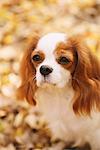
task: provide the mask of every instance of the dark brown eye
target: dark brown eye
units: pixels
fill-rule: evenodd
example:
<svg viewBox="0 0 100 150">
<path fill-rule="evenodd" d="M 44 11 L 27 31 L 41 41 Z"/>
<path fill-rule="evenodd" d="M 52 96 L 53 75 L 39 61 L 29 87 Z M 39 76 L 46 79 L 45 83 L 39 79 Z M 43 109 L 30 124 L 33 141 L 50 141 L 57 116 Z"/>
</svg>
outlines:
<svg viewBox="0 0 100 150">
<path fill-rule="evenodd" d="M 64 57 L 60 57 L 58 60 L 58 64 L 59 63 L 63 65 L 65 65 L 71 62 L 70 61 L 67 57 L 62 56 Z"/>
<path fill-rule="evenodd" d="M 34 61 L 40 61 L 41 60 L 41 56 L 37 54 L 33 56 L 32 59 Z"/>
</svg>

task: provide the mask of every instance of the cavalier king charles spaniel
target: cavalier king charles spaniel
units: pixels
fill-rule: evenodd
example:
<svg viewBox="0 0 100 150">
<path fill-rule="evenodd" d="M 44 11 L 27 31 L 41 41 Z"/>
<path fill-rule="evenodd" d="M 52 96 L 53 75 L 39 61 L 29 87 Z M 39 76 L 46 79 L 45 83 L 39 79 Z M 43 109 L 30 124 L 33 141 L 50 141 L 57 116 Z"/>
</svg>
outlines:
<svg viewBox="0 0 100 150">
<path fill-rule="evenodd" d="M 22 60 L 20 72 L 21 78 L 22 80 L 21 85 L 19 88 L 19 94 L 21 98 L 26 98 L 29 103 L 37 106 L 47 122 L 53 139 L 60 139 L 65 142 L 68 143 L 74 142 L 74 146 L 83 146 L 86 142 L 90 144 L 92 150 L 100 150 L 100 62 L 81 40 L 78 36 L 75 36 L 68 38 L 66 34 L 62 33 L 49 33 L 41 37 L 34 37 L 31 42 L 28 46 Z"/>
</svg>

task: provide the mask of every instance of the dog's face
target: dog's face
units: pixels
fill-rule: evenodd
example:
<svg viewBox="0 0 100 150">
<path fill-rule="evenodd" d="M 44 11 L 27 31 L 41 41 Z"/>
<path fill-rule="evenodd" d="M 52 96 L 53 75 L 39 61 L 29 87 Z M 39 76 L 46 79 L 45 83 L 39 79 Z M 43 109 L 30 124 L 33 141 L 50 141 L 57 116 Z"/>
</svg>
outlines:
<svg viewBox="0 0 100 150">
<path fill-rule="evenodd" d="M 76 113 L 80 113 L 80 112 L 88 114 L 90 114 L 92 108 L 99 109 L 100 111 L 100 101 L 99 103 L 100 97 L 100 63 L 87 47 L 87 46 L 83 44 L 78 36 L 76 37 L 67 38 L 66 34 L 60 33 L 50 33 L 40 38 L 36 37 L 35 37 L 29 45 L 23 57 L 21 65 L 20 71 L 22 82 L 18 92 L 20 97 L 23 98 L 25 97 L 28 101 L 28 102 L 33 104 L 37 102 L 34 99 L 34 95 L 38 87 L 39 88 L 48 88 L 48 85 L 52 87 L 52 86 L 56 86 L 58 88 L 62 88 L 69 84 L 73 87 L 75 95 L 73 102 L 73 108 Z"/>
<path fill-rule="evenodd" d="M 74 62 L 73 64 L 74 60 L 72 49 L 68 48 L 66 44 L 67 40 L 66 34 L 60 33 L 50 33 L 52 34 L 47 34 L 47 35 L 39 39 L 39 40 L 36 47 L 32 53 L 31 56 L 31 60 L 36 69 L 36 83 L 38 87 L 46 87 L 47 85 L 51 85 L 56 86 L 59 88 L 61 88 L 68 84 L 71 79 L 71 72 Z"/>
</svg>

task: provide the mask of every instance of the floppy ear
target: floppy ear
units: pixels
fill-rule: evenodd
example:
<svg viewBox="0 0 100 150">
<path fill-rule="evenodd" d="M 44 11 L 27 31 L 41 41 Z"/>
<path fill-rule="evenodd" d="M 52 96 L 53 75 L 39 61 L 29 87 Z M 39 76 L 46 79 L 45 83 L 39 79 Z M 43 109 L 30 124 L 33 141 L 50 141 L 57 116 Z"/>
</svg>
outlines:
<svg viewBox="0 0 100 150">
<path fill-rule="evenodd" d="M 92 113 L 90 112 L 94 109 L 95 110 L 99 110 L 100 112 L 100 64 L 99 60 L 97 60 L 96 56 L 94 56 L 86 46 L 82 43 L 81 43 L 79 39 L 72 38 L 71 41 L 72 46 L 75 53 L 76 63 L 75 69 L 72 75 L 72 84 L 75 91 L 76 91 L 75 100 L 73 104 L 73 106 L 74 112 L 79 114 L 80 113 L 88 115 Z"/>
<path fill-rule="evenodd" d="M 32 104 L 36 104 L 35 100 L 34 99 L 34 94 L 36 90 L 36 82 L 35 77 L 36 71 L 34 66 L 32 62 L 31 61 L 31 56 L 32 52 L 35 48 L 39 38 L 38 36 L 34 36 L 36 37 L 32 38 L 31 42 L 29 43 L 28 47 L 25 52 L 23 57 L 22 60 L 20 68 L 21 85 L 18 89 L 17 93 L 17 97 L 20 99 L 26 98 L 29 103 Z"/>
</svg>

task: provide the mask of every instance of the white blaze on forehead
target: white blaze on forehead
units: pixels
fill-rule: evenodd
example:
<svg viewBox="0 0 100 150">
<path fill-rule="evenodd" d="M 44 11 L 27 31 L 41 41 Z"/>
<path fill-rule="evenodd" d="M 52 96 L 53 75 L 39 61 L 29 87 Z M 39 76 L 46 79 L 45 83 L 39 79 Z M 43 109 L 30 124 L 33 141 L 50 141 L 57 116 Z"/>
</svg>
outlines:
<svg viewBox="0 0 100 150">
<path fill-rule="evenodd" d="M 52 51 L 54 51 L 56 47 L 59 42 L 64 42 L 66 39 L 66 34 L 62 33 L 49 33 L 47 34 L 41 38 L 40 39 L 37 45 L 37 49 L 42 50 L 46 55 L 48 51 L 49 53 L 49 54 L 54 52 Z"/>
<path fill-rule="evenodd" d="M 37 86 L 39 86 L 43 85 L 43 83 L 47 82 L 51 84 L 49 85 L 55 85 L 60 88 L 64 87 L 69 81 L 71 77 L 70 76 L 70 72 L 65 69 L 58 64 L 54 55 L 54 51 L 56 50 L 57 45 L 61 42 L 66 42 L 66 34 L 62 33 L 50 33 L 46 35 L 41 38 L 40 39 L 38 42 L 36 49 L 36 51 L 40 50 L 44 53 L 45 57 L 44 61 L 38 65 L 36 75 Z M 46 65 L 50 66 L 53 70 L 53 71 L 46 79 L 45 77 L 45 81 L 44 82 L 44 77 L 42 76 L 40 72 L 40 68 L 42 65 Z"/>
</svg>

